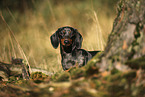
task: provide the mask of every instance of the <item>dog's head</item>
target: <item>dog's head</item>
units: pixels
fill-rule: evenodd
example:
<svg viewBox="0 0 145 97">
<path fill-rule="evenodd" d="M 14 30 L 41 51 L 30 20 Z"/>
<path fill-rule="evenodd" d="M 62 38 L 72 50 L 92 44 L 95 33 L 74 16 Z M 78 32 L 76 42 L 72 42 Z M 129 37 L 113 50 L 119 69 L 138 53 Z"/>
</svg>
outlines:
<svg viewBox="0 0 145 97">
<path fill-rule="evenodd" d="M 54 48 L 57 48 L 60 42 L 60 45 L 65 46 L 65 47 L 70 46 L 74 47 L 74 46 L 79 49 L 80 48 L 81 48 L 82 41 L 83 39 L 81 35 L 77 30 L 78 29 L 75 29 L 71 27 L 65 26 L 67 27 L 63 27 L 59 28 L 51 37 L 50 36 L 51 42 Z"/>
</svg>

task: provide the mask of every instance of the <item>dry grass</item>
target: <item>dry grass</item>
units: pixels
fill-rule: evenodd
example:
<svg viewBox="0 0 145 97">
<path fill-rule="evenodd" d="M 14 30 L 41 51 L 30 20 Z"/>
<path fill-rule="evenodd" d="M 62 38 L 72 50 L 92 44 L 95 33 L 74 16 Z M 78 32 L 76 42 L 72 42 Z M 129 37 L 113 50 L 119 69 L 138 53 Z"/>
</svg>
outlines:
<svg viewBox="0 0 145 97">
<path fill-rule="evenodd" d="M 62 70 L 61 65 L 61 61 L 59 49 L 54 49 L 51 45 L 49 37 L 53 33 L 57 30 L 57 28 L 68 25 L 78 29 L 78 30 L 83 36 L 83 48 L 87 50 L 103 50 L 107 40 L 108 35 L 111 31 L 112 26 L 114 17 L 114 13 L 108 9 L 107 10 L 107 5 L 105 8 L 100 5 L 98 5 L 98 7 L 91 8 L 94 4 L 92 5 L 90 1 L 80 2 L 73 1 L 68 4 L 69 5 L 58 4 L 56 5 L 49 1 L 44 1 L 46 2 L 41 3 L 36 9 L 35 11 L 26 10 L 26 11 L 22 16 L 21 14 L 10 9 L 1 10 L 1 14 L 4 18 L 7 24 L 6 26 L 1 17 L 0 22 L 3 24 L 0 24 L 0 57 L 0 61 L 10 62 L 11 57 L 18 57 L 22 58 L 27 59 L 31 66 L 32 67 L 34 67 L 48 70 L 51 72 L 61 72 Z M 105 13 L 112 13 L 109 16 Z M 105 12 L 101 12 L 104 8 Z M 97 2 L 93 1 L 93 2 L 97 4 Z M 12 33 L 10 33 L 9 35 L 10 29 Z M 11 34 L 13 33 L 14 35 Z"/>
</svg>

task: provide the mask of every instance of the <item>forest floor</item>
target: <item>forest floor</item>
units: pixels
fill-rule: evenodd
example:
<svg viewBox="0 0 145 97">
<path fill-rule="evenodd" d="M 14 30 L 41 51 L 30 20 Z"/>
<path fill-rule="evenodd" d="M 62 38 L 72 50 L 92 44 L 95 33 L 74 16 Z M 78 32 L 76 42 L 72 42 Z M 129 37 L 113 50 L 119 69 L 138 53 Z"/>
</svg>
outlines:
<svg viewBox="0 0 145 97">
<path fill-rule="evenodd" d="M 132 60 L 126 63 L 126 66 L 130 67 L 128 68 L 130 69 L 125 69 L 121 71 L 115 68 L 110 71 L 105 70 L 107 71 L 100 72 L 100 69 L 94 64 L 98 61 L 97 59 L 98 55 L 95 55 L 97 56 L 91 60 L 87 65 L 81 68 L 72 68 L 68 71 L 65 71 L 61 73 L 49 74 L 48 75 L 44 73 L 40 72 L 35 72 L 31 73 L 29 79 L 23 79 L 23 78 L 22 74 L 16 73 L 13 72 L 13 75 L 8 78 L 7 80 L 1 77 L 0 86 L 0 93 L 1 97 L 145 97 L 145 70 L 144 72 L 145 66 L 145 58 L 139 58 L 135 60 Z M 141 64 L 137 66 L 136 65 L 138 62 L 138 60 Z"/>
</svg>

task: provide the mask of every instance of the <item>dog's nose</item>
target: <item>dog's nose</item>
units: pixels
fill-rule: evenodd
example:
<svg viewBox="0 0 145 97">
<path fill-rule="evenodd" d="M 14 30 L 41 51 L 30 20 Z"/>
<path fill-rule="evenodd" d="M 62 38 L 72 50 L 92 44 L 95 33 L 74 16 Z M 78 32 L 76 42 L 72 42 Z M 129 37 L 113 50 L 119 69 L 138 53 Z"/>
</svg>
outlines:
<svg viewBox="0 0 145 97">
<path fill-rule="evenodd" d="M 69 41 L 68 40 L 64 40 L 64 44 L 69 44 Z"/>
</svg>

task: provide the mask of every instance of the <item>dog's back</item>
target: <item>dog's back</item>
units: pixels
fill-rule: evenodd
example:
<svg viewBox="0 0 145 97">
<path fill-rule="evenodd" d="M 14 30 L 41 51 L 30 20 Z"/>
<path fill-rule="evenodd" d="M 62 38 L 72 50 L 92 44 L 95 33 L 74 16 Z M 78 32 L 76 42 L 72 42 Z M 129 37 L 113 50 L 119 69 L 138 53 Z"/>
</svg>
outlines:
<svg viewBox="0 0 145 97">
<path fill-rule="evenodd" d="M 96 54 L 100 52 L 101 51 L 88 51 L 92 56 L 92 57 L 96 55 Z"/>
</svg>

